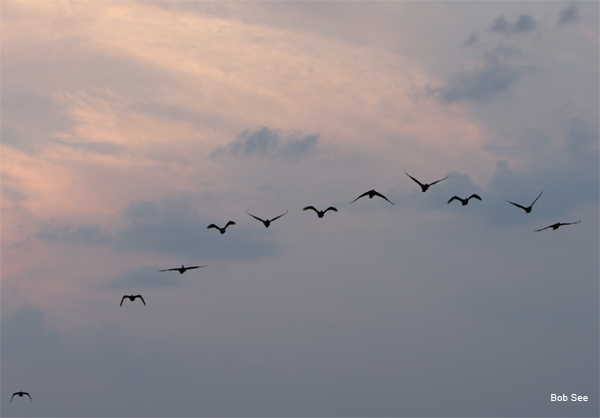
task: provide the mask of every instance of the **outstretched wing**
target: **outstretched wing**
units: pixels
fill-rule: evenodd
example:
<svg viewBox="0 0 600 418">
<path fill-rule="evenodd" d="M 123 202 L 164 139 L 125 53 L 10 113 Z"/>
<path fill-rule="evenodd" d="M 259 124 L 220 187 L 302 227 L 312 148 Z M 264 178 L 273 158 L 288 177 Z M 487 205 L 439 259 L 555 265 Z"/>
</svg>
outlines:
<svg viewBox="0 0 600 418">
<path fill-rule="evenodd" d="M 33 402 L 31 397 L 29 393 L 25 392 L 24 391 L 24 395 L 26 395 L 30 398 L 31 402 Z"/>
<path fill-rule="evenodd" d="M 170 268 L 172 269 L 159 270 L 159 272 L 174 271 L 178 271 L 181 269 L 177 268 Z"/>
<path fill-rule="evenodd" d="M 475 198 L 481 201 L 482 200 L 481 197 L 476 194 L 472 194 L 467 200 L 470 200 L 471 198 Z"/>
<path fill-rule="evenodd" d="M 277 219 L 283 216 L 289 212 L 289 210 L 284 213 L 270 220 L 270 222 L 272 222 Z"/>
<path fill-rule="evenodd" d="M 405 171 L 404 171 L 406 175 L 422 187 L 424 186 L 423 184 L 418 181 L 418 180 L 411 176 Z M 432 184 L 434 184 L 433 182 Z"/>
<path fill-rule="evenodd" d="M 531 207 L 534 205 L 539 198 L 542 194 L 543 192 L 543 190 L 533 202 L 530 206 Z"/>
<path fill-rule="evenodd" d="M 513 202 L 511 202 L 507 200 L 505 200 L 509 203 L 524 210 L 526 210 L 528 209 L 520 205 Z"/>
<path fill-rule="evenodd" d="M 186 270 L 192 269 L 203 268 L 201 267 L 205 267 L 208 265 L 201 265 L 203 266 L 198 266 L 186 267 Z"/>
<path fill-rule="evenodd" d="M 373 190 L 374 195 L 378 196 L 384 199 L 390 203 L 393 204 L 393 202 L 389 201 L 386 197 L 378 192 L 374 191 Z"/>
<path fill-rule="evenodd" d="M 220 228 L 214 224 L 210 224 L 207 228 L 208 229 L 213 228 L 221 230 L 220 229 Z"/>
<path fill-rule="evenodd" d="M 127 296 L 123 296 L 121 301 L 120 305 L 121 307 L 123 302 Z"/>
<path fill-rule="evenodd" d="M 447 176 L 439 180 L 433 182 L 429 184 L 429 186 L 433 185 L 445 180 L 450 176 L 448 174 Z"/>
<path fill-rule="evenodd" d="M 578 220 L 580 221 L 569 223 L 561 223 L 561 225 L 572 225 L 580 223 L 582 221 Z"/>
<path fill-rule="evenodd" d="M 311 206 L 306 206 L 308 207 L 303 208 L 303 212 L 304 211 L 311 209 L 317 213 L 318 215 L 318 211 L 315 207 Z"/>
<path fill-rule="evenodd" d="M 544 228 L 533 231 L 535 232 L 539 232 L 552 227 L 554 225 L 549 225 L 551 226 L 548 226 Z"/>
<path fill-rule="evenodd" d="M 359 199 L 365 196 L 369 195 L 369 192 L 366 192 L 362 194 L 361 195 L 351 202 L 352 203 L 353 203 Z"/>
<path fill-rule="evenodd" d="M 454 200 L 462 200 L 457 196 L 453 196 L 447 203 L 449 204 L 450 203 Z"/>
<path fill-rule="evenodd" d="M 247 214 L 256 219 L 264 223 L 265 221 L 251 214 L 246 211 Z"/>
<path fill-rule="evenodd" d="M 335 207 L 331 206 L 327 208 L 323 213 L 326 213 L 327 211 L 332 210 L 336 212 L 338 211 Z"/>
<path fill-rule="evenodd" d="M 228 226 L 232 225 L 236 225 L 237 224 L 233 221 L 228 221 L 224 228 L 225 230 Z"/>
<path fill-rule="evenodd" d="M 19 393 L 13 393 L 12 397 L 11 398 L 10 402 L 12 402 L 13 397 Z"/>
<path fill-rule="evenodd" d="M 142 301 L 144 305 L 146 305 L 145 301 L 141 295 L 136 295 L 134 299 L 136 298 L 140 298 Z"/>
</svg>

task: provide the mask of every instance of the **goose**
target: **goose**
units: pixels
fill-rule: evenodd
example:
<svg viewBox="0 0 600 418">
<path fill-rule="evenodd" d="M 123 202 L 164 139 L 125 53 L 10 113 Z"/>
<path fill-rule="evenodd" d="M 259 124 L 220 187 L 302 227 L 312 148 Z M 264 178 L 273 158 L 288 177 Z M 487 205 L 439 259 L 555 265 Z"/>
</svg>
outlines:
<svg viewBox="0 0 600 418">
<path fill-rule="evenodd" d="M 524 210 L 526 214 L 527 213 L 530 213 L 532 210 L 533 205 L 534 205 L 541 195 L 542 195 L 543 192 L 543 190 L 533 202 L 530 206 L 526 207 L 520 205 L 516 203 L 506 200 L 509 203 Z"/>
<path fill-rule="evenodd" d="M 471 198 L 475 198 L 481 201 L 482 200 L 481 197 L 476 194 L 472 194 L 469 198 L 465 199 L 463 199 L 457 196 L 452 197 L 447 203 L 449 204 L 450 203 L 454 200 L 459 200 L 462 204 L 463 206 L 467 205 L 469 201 Z"/>
<path fill-rule="evenodd" d="M 378 196 L 384 199 L 390 203 L 392 204 L 394 203 L 390 201 L 384 196 L 373 189 L 369 191 L 362 194 L 350 203 L 353 203 L 359 199 L 365 196 L 368 196 L 371 200 L 374 196 Z"/>
<path fill-rule="evenodd" d="M 581 220 L 578 220 L 580 221 L 569 223 L 562 223 L 558 222 L 554 224 L 538 230 L 533 231 L 536 232 L 542 231 L 546 229 L 551 228 L 554 230 L 557 230 L 560 226 L 577 224 L 581 222 Z"/>
<path fill-rule="evenodd" d="M 251 214 L 246 211 L 247 214 L 252 217 L 262 222 L 267 229 L 273 221 L 283 216 L 289 212 L 290 211 L 287 211 L 281 215 L 278 216 L 269 220 L 264 220 L 257 217 Z"/>
<path fill-rule="evenodd" d="M 184 265 L 183 264 L 181 268 L 174 268 L 162 270 L 159 270 L 159 272 L 174 271 L 179 271 L 180 274 L 182 274 L 186 272 L 187 270 L 200 268 L 205 267 L 206 267 L 206 265 L 200 266 L 184 267 Z"/>
<path fill-rule="evenodd" d="M 209 225 L 207 228 L 207 229 L 214 228 L 219 230 L 221 234 L 224 234 L 226 232 L 226 228 L 230 225 L 236 225 L 236 223 L 232 221 L 230 221 L 224 226 L 226 227 L 221 228 L 214 224 Z"/>
<path fill-rule="evenodd" d="M 124 300 L 127 298 L 131 301 L 133 302 L 136 298 L 140 298 L 144 304 L 146 306 L 145 301 L 141 295 L 124 295 L 121 301 L 120 306 L 122 306 Z"/>
<path fill-rule="evenodd" d="M 409 175 L 406 171 L 404 171 L 406 175 L 414 181 L 421 187 L 422 191 L 422 192 L 426 192 L 430 186 L 431 186 L 442 181 L 447 179 L 450 176 L 448 175 L 442 179 L 438 180 L 428 184 L 423 184 L 413 177 Z"/>
<path fill-rule="evenodd" d="M 29 393 L 21 391 L 19 392 L 15 392 L 12 396 L 10 401 L 11 403 L 13 398 L 16 394 L 17 395 L 20 397 L 24 397 L 22 396 L 26 395 L 30 398 L 31 402 L 33 402 L 31 397 Z"/>
<path fill-rule="evenodd" d="M 337 209 L 335 207 L 331 206 L 324 210 L 325 211 L 320 211 L 315 208 L 316 207 L 310 206 L 308 206 L 303 209 L 303 211 L 305 211 L 311 209 L 317 213 L 318 217 L 319 218 L 323 218 L 324 215 L 327 211 L 332 210 L 336 212 L 337 212 Z"/>
</svg>

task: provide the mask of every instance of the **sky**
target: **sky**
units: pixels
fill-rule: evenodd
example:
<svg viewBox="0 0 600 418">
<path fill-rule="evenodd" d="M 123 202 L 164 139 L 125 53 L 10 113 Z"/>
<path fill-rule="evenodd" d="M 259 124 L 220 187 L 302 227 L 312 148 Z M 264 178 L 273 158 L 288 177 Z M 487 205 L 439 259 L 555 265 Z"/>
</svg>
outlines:
<svg viewBox="0 0 600 418">
<path fill-rule="evenodd" d="M 599 416 L 599 2 L 389 2 L 117 2 L 1 1 L 1 416 L 91 417 L 110 416 L 402 417 Z M 588 396 L 588 401 L 551 401 L 551 394 Z M 373 188 L 394 203 L 378 198 L 353 200 Z M 450 176 L 424 192 L 405 172 L 425 184 Z M 184 273 L 157 271 L 182 266 L 207 266 Z M 322 218 L 302 208 L 311 205 L 320 210 L 336 206 Z M 246 212 L 266 220 L 288 212 L 266 228 Z M 465 206 L 449 198 L 479 195 Z M 222 225 L 234 220 L 224 235 L 207 225 Z M 541 194 L 530 214 L 510 203 L 528 206 Z M 533 232 L 553 224 L 579 222 L 573 225 Z M 33 399 L 14 397 L 17 391 L 28 391 Z M 131 302 L 124 294 L 144 297 Z"/>
</svg>

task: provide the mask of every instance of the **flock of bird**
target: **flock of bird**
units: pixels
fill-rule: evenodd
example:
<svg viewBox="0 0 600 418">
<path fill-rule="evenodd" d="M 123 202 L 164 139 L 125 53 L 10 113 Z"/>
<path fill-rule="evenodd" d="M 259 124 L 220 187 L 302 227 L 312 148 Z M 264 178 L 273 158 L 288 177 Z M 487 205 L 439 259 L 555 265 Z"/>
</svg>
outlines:
<svg viewBox="0 0 600 418">
<path fill-rule="evenodd" d="M 360 195 L 350 203 L 353 203 L 362 198 L 368 196 L 371 200 L 376 196 L 381 198 L 393 205 L 394 203 L 389 200 L 386 196 L 372 189 Z M 423 183 L 411 176 L 405 170 L 405 174 L 420 186 L 422 192 L 426 192 L 430 187 L 449 178 L 449 175 L 443 178 L 430 183 Z M 448 204 L 455 200 L 460 201 L 463 206 L 467 205 L 472 198 L 482 201 L 482 198 L 476 194 L 473 194 L 467 198 L 463 198 L 454 196 L 448 200 Z M 331 211 L 338 212 L 337 208 L 331 206 L 321 212 L 313 206 L 306 206 L 302 211 L 312 210 L 317 214 L 318 218 L 323 218 L 326 212 Z M 189 270 L 207 267 L 205 265 L 185 267 L 183 264 L 180 268 L 171 268 L 158 271 L 161 272 L 177 271 L 182 274 Z M 273 218 L 264 220 L 252 214 L 245 212 L 251 217 L 263 223 L 266 228 L 270 226 L 272 222 L 286 215 L 289 211 Z M 528 207 L 506 200 L 510 204 L 524 210 L 526 214 L 531 213 L 533 206 L 542 195 L 542 191 Z M 555 230 L 562 226 L 578 224 L 580 221 L 563 223 L 559 222 L 540 229 L 534 230 L 534 232 L 539 232 L 551 228 Z M 228 221 L 223 228 L 213 224 L 208 225 L 207 229 L 213 228 L 218 230 L 221 234 L 225 234 L 227 228 L 232 225 L 236 225 L 235 221 Z M 139 298 L 145 307 L 146 303 L 142 295 L 123 295 L 120 305 L 121 307 L 124 300 L 128 299 L 132 302 Z M 26 394 L 33 403 L 30 393 L 21 391 L 13 393 L 11 400 L 16 396 L 22 397 Z"/>
</svg>

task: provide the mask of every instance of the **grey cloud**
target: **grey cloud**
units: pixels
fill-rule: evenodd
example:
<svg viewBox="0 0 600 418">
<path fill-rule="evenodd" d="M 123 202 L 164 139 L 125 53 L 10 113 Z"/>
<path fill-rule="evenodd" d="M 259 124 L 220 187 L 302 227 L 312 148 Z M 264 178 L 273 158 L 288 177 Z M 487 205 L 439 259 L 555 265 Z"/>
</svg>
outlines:
<svg viewBox="0 0 600 418">
<path fill-rule="evenodd" d="M 500 44 L 493 49 L 485 52 L 484 61 L 473 69 L 460 71 L 454 74 L 447 82 L 447 87 L 428 90 L 428 94 L 439 97 L 442 102 L 447 104 L 465 101 L 487 101 L 510 89 L 522 76 L 533 70 L 533 66 L 510 64 L 510 60 L 525 56 L 520 48 L 515 46 Z"/>
<path fill-rule="evenodd" d="M 138 201 L 131 204 L 120 212 L 122 225 L 113 232 L 108 232 L 98 225 L 89 225 L 75 226 L 70 222 L 61 223 L 57 222 L 47 226 L 38 236 L 41 240 L 71 244 L 98 245 L 111 246 L 119 250 L 128 250 L 142 252 L 176 254 L 192 262 L 202 262 L 207 259 L 221 259 L 225 258 L 244 259 L 260 257 L 277 252 L 277 244 L 271 240 L 269 233 L 241 224 L 229 229 L 226 235 L 215 234 L 213 230 L 207 230 L 207 225 L 217 221 L 201 213 L 202 200 L 189 196 L 170 196 L 158 201 Z M 115 283 L 134 283 L 139 279 L 141 272 L 115 279 Z M 235 239 L 229 239 L 235 235 Z"/>
<path fill-rule="evenodd" d="M 12 313 L 3 312 L 1 320 L 2 324 L 1 330 L 2 336 L 2 355 L 3 359 L 11 359 L 16 356 L 23 357 L 28 357 L 30 354 L 33 362 L 38 351 L 51 349 L 60 343 L 60 337 L 56 332 L 46 329 L 44 314 L 40 308 L 27 304 L 18 306 Z"/>
<path fill-rule="evenodd" d="M 142 266 L 122 272 L 116 275 L 102 284 L 100 287 L 110 289 L 149 288 L 173 287 L 181 283 L 180 273 L 176 272 L 168 276 L 160 273 L 156 267 L 146 266 Z"/>
<path fill-rule="evenodd" d="M 580 20 L 580 16 L 579 11 L 574 2 L 569 5 L 569 6 L 561 10 L 558 15 L 557 24 L 561 26 Z"/>
<path fill-rule="evenodd" d="M 107 245 L 112 241 L 112 237 L 107 233 L 102 230 L 102 228 L 96 225 L 85 225 L 74 227 L 72 222 L 61 223 L 53 222 L 45 227 L 45 229 L 38 234 L 38 238 L 47 241 L 59 242 L 60 241 L 72 244 L 101 245 Z"/>
<path fill-rule="evenodd" d="M 463 101 L 485 101 L 507 90 L 516 83 L 519 78 L 527 71 L 525 67 L 518 67 L 506 64 L 494 63 L 488 63 L 484 65 L 469 71 L 462 71 L 456 74 L 450 79 L 446 88 L 435 90 L 434 93 L 439 93 L 441 101 L 448 104 Z"/>
<path fill-rule="evenodd" d="M 287 160 L 298 161 L 307 157 L 316 155 L 319 151 L 318 142 L 319 134 L 307 135 L 303 135 L 297 131 L 284 137 L 279 130 L 273 130 L 267 127 L 262 127 L 252 131 L 247 130 L 236 136 L 235 140 L 231 142 L 226 146 L 215 149 L 212 154 L 214 156 L 225 153 L 235 156 L 246 157 L 280 158 Z"/>
<path fill-rule="evenodd" d="M 480 35 L 477 31 L 473 31 L 465 41 L 463 41 L 462 45 L 465 46 L 469 46 L 479 41 L 480 37 Z"/>
<path fill-rule="evenodd" d="M 515 22 L 511 22 L 507 20 L 504 16 L 500 16 L 494 20 L 489 30 L 492 32 L 496 32 L 501 33 L 507 35 L 516 35 L 534 30 L 537 26 L 536 22 L 531 16 L 526 14 L 522 14 Z"/>
</svg>

